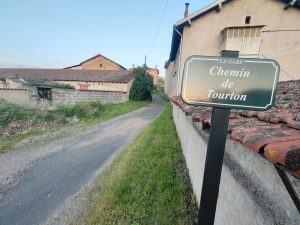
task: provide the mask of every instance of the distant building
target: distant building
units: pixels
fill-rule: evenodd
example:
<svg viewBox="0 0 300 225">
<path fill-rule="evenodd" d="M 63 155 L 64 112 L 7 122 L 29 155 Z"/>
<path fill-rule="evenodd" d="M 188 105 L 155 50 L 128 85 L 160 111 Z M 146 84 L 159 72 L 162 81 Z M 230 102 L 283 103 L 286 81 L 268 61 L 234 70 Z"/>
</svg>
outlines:
<svg viewBox="0 0 300 225">
<path fill-rule="evenodd" d="M 296 79 L 300 79 L 299 65 L 297 62 L 300 56 L 300 1 L 298 0 L 229 0 L 218 0 L 188 16 L 188 4 L 186 4 L 186 9 L 184 18 L 175 23 L 173 31 L 170 54 L 169 58 L 165 64 L 165 78 L 166 82 L 165 86 L 165 90 L 168 95 L 178 95 L 180 91 L 184 62 L 190 55 L 197 55 L 218 56 L 222 50 L 236 50 L 240 52 L 240 57 L 270 58 L 279 62 L 281 69 L 279 80 L 286 81 Z"/>
<path fill-rule="evenodd" d="M 38 102 L 48 100 L 48 96 L 52 93 L 54 103 L 73 103 L 77 101 L 92 100 L 98 100 L 104 103 L 114 103 L 125 102 L 129 100 L 129 94 L 134 78 L 133 72 L 129 70 L 85 70 L 51 69 L 0 69 L 0 97 L 14 103 L 26 106 L 35 107 L 44 106 Z M 43 83 L 48 83 L 54 82 L 72 85 L 76 90 L 67 90 L 63 92 L 65 94 L 59 94 L 58 88 L 54 88 L 43 86 Z M 29 81 L 34 81 L 42 84 L 41 86 L 35 87 L 28 87 L 23 84 Z M 25 98 L 23 96 L 29 96 L 29 100 Z"/>
<path fill-rule="evenodd" d="M 148 70 L 146 70 L 149 74 L 153 76 L 153 81 L 154 85 L 158 86 L 156 85 L 158 85 L 158 81 L 159 69 L 158 71 L 157 66 L 154 67 L 156 68 L 152 68 L 148 67 Z M 133 70 L 135 67 L 133 63 L 132 68 L 128 69 L 130 70 Z"/>
<path fill-rule="evenodd" d="M 158 85 L 158 80 L 159 70 L 157 69 L 157 65 L 155 68 L 149 68 L 147 71 L 148 73 L 152 75 L 154 79 L 153 78 L 154 85 L 158 86 L 156 85 Z"/>
<path fill-rule="evenodd" d="M 88 70 L 127 70 L 126 68 L 108 58 L 100 54 L 98 54 L 80 63 L 80 64 L 64 68 L 65 69 Z"/>
</svg>

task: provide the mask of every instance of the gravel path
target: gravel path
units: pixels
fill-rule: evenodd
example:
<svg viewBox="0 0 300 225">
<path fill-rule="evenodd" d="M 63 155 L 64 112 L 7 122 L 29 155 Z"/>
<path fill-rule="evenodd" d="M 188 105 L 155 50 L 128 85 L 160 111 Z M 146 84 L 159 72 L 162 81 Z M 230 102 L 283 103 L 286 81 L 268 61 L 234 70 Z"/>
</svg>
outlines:
<svg viewBox="0 0 300 225">
<path fill-rule="evenodd" d="M 64 224 L 83 210 L 85 206 L 80 201 L 86 197 L 86 192 L 80 191 L 85 187 L 90 187 L 92 179 L 103 170 L 106 166 L 110 164 L 114 157 L 127 146 L 140 131 L 159 114 L 166 103 L 156 96 L 152 103 L 142 108 L 130 113 L 116 118 L 96 126 L 92 127 L 86 131 L 69 137 L 58 140 L 36 148 L 13 151 L 0 155 L 0 224 Z"/>
</svg>

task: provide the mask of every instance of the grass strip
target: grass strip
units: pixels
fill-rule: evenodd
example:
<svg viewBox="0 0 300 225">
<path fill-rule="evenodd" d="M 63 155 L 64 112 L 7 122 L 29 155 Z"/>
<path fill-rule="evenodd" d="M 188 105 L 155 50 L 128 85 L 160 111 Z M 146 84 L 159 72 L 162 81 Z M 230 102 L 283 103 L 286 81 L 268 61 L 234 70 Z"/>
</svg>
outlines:
<svg viewBox="0 0 300 225">
<path fill-rule="evenodd" d="M 197 206 L 194 196 L 192 192 L 185 162 L 181 153 L 181 149 L 177 134 L 173 120 L 169 119 L 172 113 L 172 109 L 169 102 L 166 107 L 156 119 L 144 130 L 137 137 L 117 158 L 108 169 L 95 179 L 94 187 L 90 191 L 87 205 L 90 206 L 85 214 L 80 216 L 71 223 L 82 224 L 156 224 L 162 225 L 177 224 L 183 225 L 186 224 L 193 224 L 194 219 L 196 218 Z"/>
</svg>

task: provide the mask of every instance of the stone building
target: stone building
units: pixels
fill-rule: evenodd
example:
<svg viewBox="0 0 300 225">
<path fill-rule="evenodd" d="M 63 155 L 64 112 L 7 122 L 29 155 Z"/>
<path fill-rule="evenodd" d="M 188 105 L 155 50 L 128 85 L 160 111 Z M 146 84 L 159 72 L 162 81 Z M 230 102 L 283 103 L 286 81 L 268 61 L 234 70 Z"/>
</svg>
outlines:
<svg viewBox="0 0 300 225">
<path fill-rule="evenodd" d="M 9 101 L 20 105 L 33 107 L 42 106 L 38 101 L 48 101 L 51 91 L 53 98 L 53 103 L 73 103 L 77 101 L 90 100 L 98 100 L 104 103 L 114 103 L 125 102 L 129 100 L 129 94 L 134 78 L 133 72 L 129 70 L 76 70 L 54 69 L 0 69 L 0 97 L 8 100 Z M 58 88 L 54 88 L 43 86 L 42 82 L 54 82 L 72 85 L 76 90 L 58 90 Z M 30 88 L 22 84 L 29 81 L 38 81 L 42 85 L 34 88 Z"/>
<path fill-rule="evenodd" d="M 98 54 L 94 56 L 80 63 L 80 64 L 64 68 L 65 69 L 85 70 L 126 70 L 126 68 L 108 58 L 100 54 Z"/>
<path fill-rule="evenodd" d="M 153 76 L 153 81 L 155 86 L 156 85 L 157 87 L 158 83 L 158 80 L 159 70 L 157 69 L 157 65 L 155 68 L 150 68 L 146 71 Z"/>
</svg>

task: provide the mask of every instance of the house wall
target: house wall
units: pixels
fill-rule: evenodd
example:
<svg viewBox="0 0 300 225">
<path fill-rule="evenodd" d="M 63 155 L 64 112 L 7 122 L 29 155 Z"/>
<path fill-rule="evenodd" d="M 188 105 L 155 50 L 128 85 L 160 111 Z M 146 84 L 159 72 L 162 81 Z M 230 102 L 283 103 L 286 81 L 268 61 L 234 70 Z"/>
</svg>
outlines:
<svg viewBox="0 0 300 225">
<path fill-rule="evenodd" d="M 112 91 L 121 91 L 126 92 L 130 89 L 128 89 L 128 84 L 126 83 L 115 83 L 97 82 L 88 82 L 70 81 L 57 81 L 55 82 L 61 83 L 68 84 L 74 87 L 76 88 L 74 89 L 83 89 L 79 87 L 81 86 L 82 88 L 83 86 L 79 84 L 84 84 L 89 85 L 88 88 L 88 90 L 93 90 Z M 131 80 L 130 82 L 132 82 Z"/>
<path fill-rule="evenodd" d="M 156 69 L 151 68 L 147 70 L 148 73 L 152 75 L 154 79 L 153 80 L 154 85 L 158 85 L 158 70 Z"/>
<path fill-rule="evenodd" d="M 83 63 L 82 65 L 82 69 L 85 70 L 122 70 L 119 65 L 106 58 L 102 56 L 97 56 L 97 57 Z M 100 64 L 102 64 L 102 67 L 100 67 Z"/>
<path fill-rule="evenodd" d="M 6 78 L 6 82 L 7 84 L 6 88 L 15 89 L 20 89 L 24 88 L 24 85 L 13 80 L 8 78 Z"/>
<path fill-rule="evenodd" d="M 0 88 L 6 88 L 7 87 L 6 82 L 5 80 L 0 80 Z"/>
<path fill-rule="evenodd" d="M 8 101 L 8 102 L 16 104 L 24 107 L 28 107 L 29 106 L 29 102 L 28 91 L 24 89 L 20 90 L 2 89 L 0 89 L 0 98 L 2 98 Z"/>
<path fill-rule="evenodd" d="M 185 26 L 183 32 L 183 45 L 181 57 L 181 61 L 180 74 L 182 74 L 183 65 L 187 57 L 194 55 L 218 56 L 221 50 L 221 32 L 225 27 L 236 26 L 245 26 L 266 25 L 263 29 L 260 50 L 261 57 L 265 57 L 273 59 L 279 62 L 281 69 L 285 71 L 295 79 L 300 79 L 299 67 L 295 60 L 300 57 L 300 23 L 295 21 L 300 21 L 300 10 L 296 8 L 291 7 L 284 11 L 285 2 L 273 0 L 235 0 L 223 5 L 222 9 L 218 13 L 214 10 L 193 21 L 190 26 Z M 280 81 L 292 79 L 282 72 L 279 78 Z M 251 16 L 251 24 L 245 24 L 245 20 L 246 16 Z M 271 30 L 274 32 L 265 32 Z M 285 30 L 294 30 L 292 31 L 283 31 Z"/>
<path fill-rule="evenodd" d="M 180 59 L 180 47 L 178 50 L 176 59 L 172 62 L 171 61 L 168 67 L 165 71 L 165 93 L 169 96 L 178 95 L 178 92 L 177 92 L 179 85 L 178 87 L 180 77 L 178 71 L 179 71 Z"/>
<path fill-rule="evenodd" d="M 247 225 L 260 224 L 269 225 L 278 224 L 283 225 L 287 224 L 292 225 L 296 225 L 300 224 L 300 215 L 291 199 L 275 169 L 273 164 L 259 156 L 258 154 L 246 149 L 243 145 L 238 142 L 233 141 L 227 137 L 219 194 L 216 212 L 215 225 L 225 225 L 240 224 Z M 173 116 L 183 152 L 189 172 L 194 192 L 198 203 L 201 195 L 202 183 L 208 139 L 208 134 L 202 134 L 202 123 L 193 123 L 191 116 L 186 116 L 179 107 L 173 104 Z M 297 192 L 300 193 L 300 187 L 299 180 L 289 176 Z"/>
</svg>

